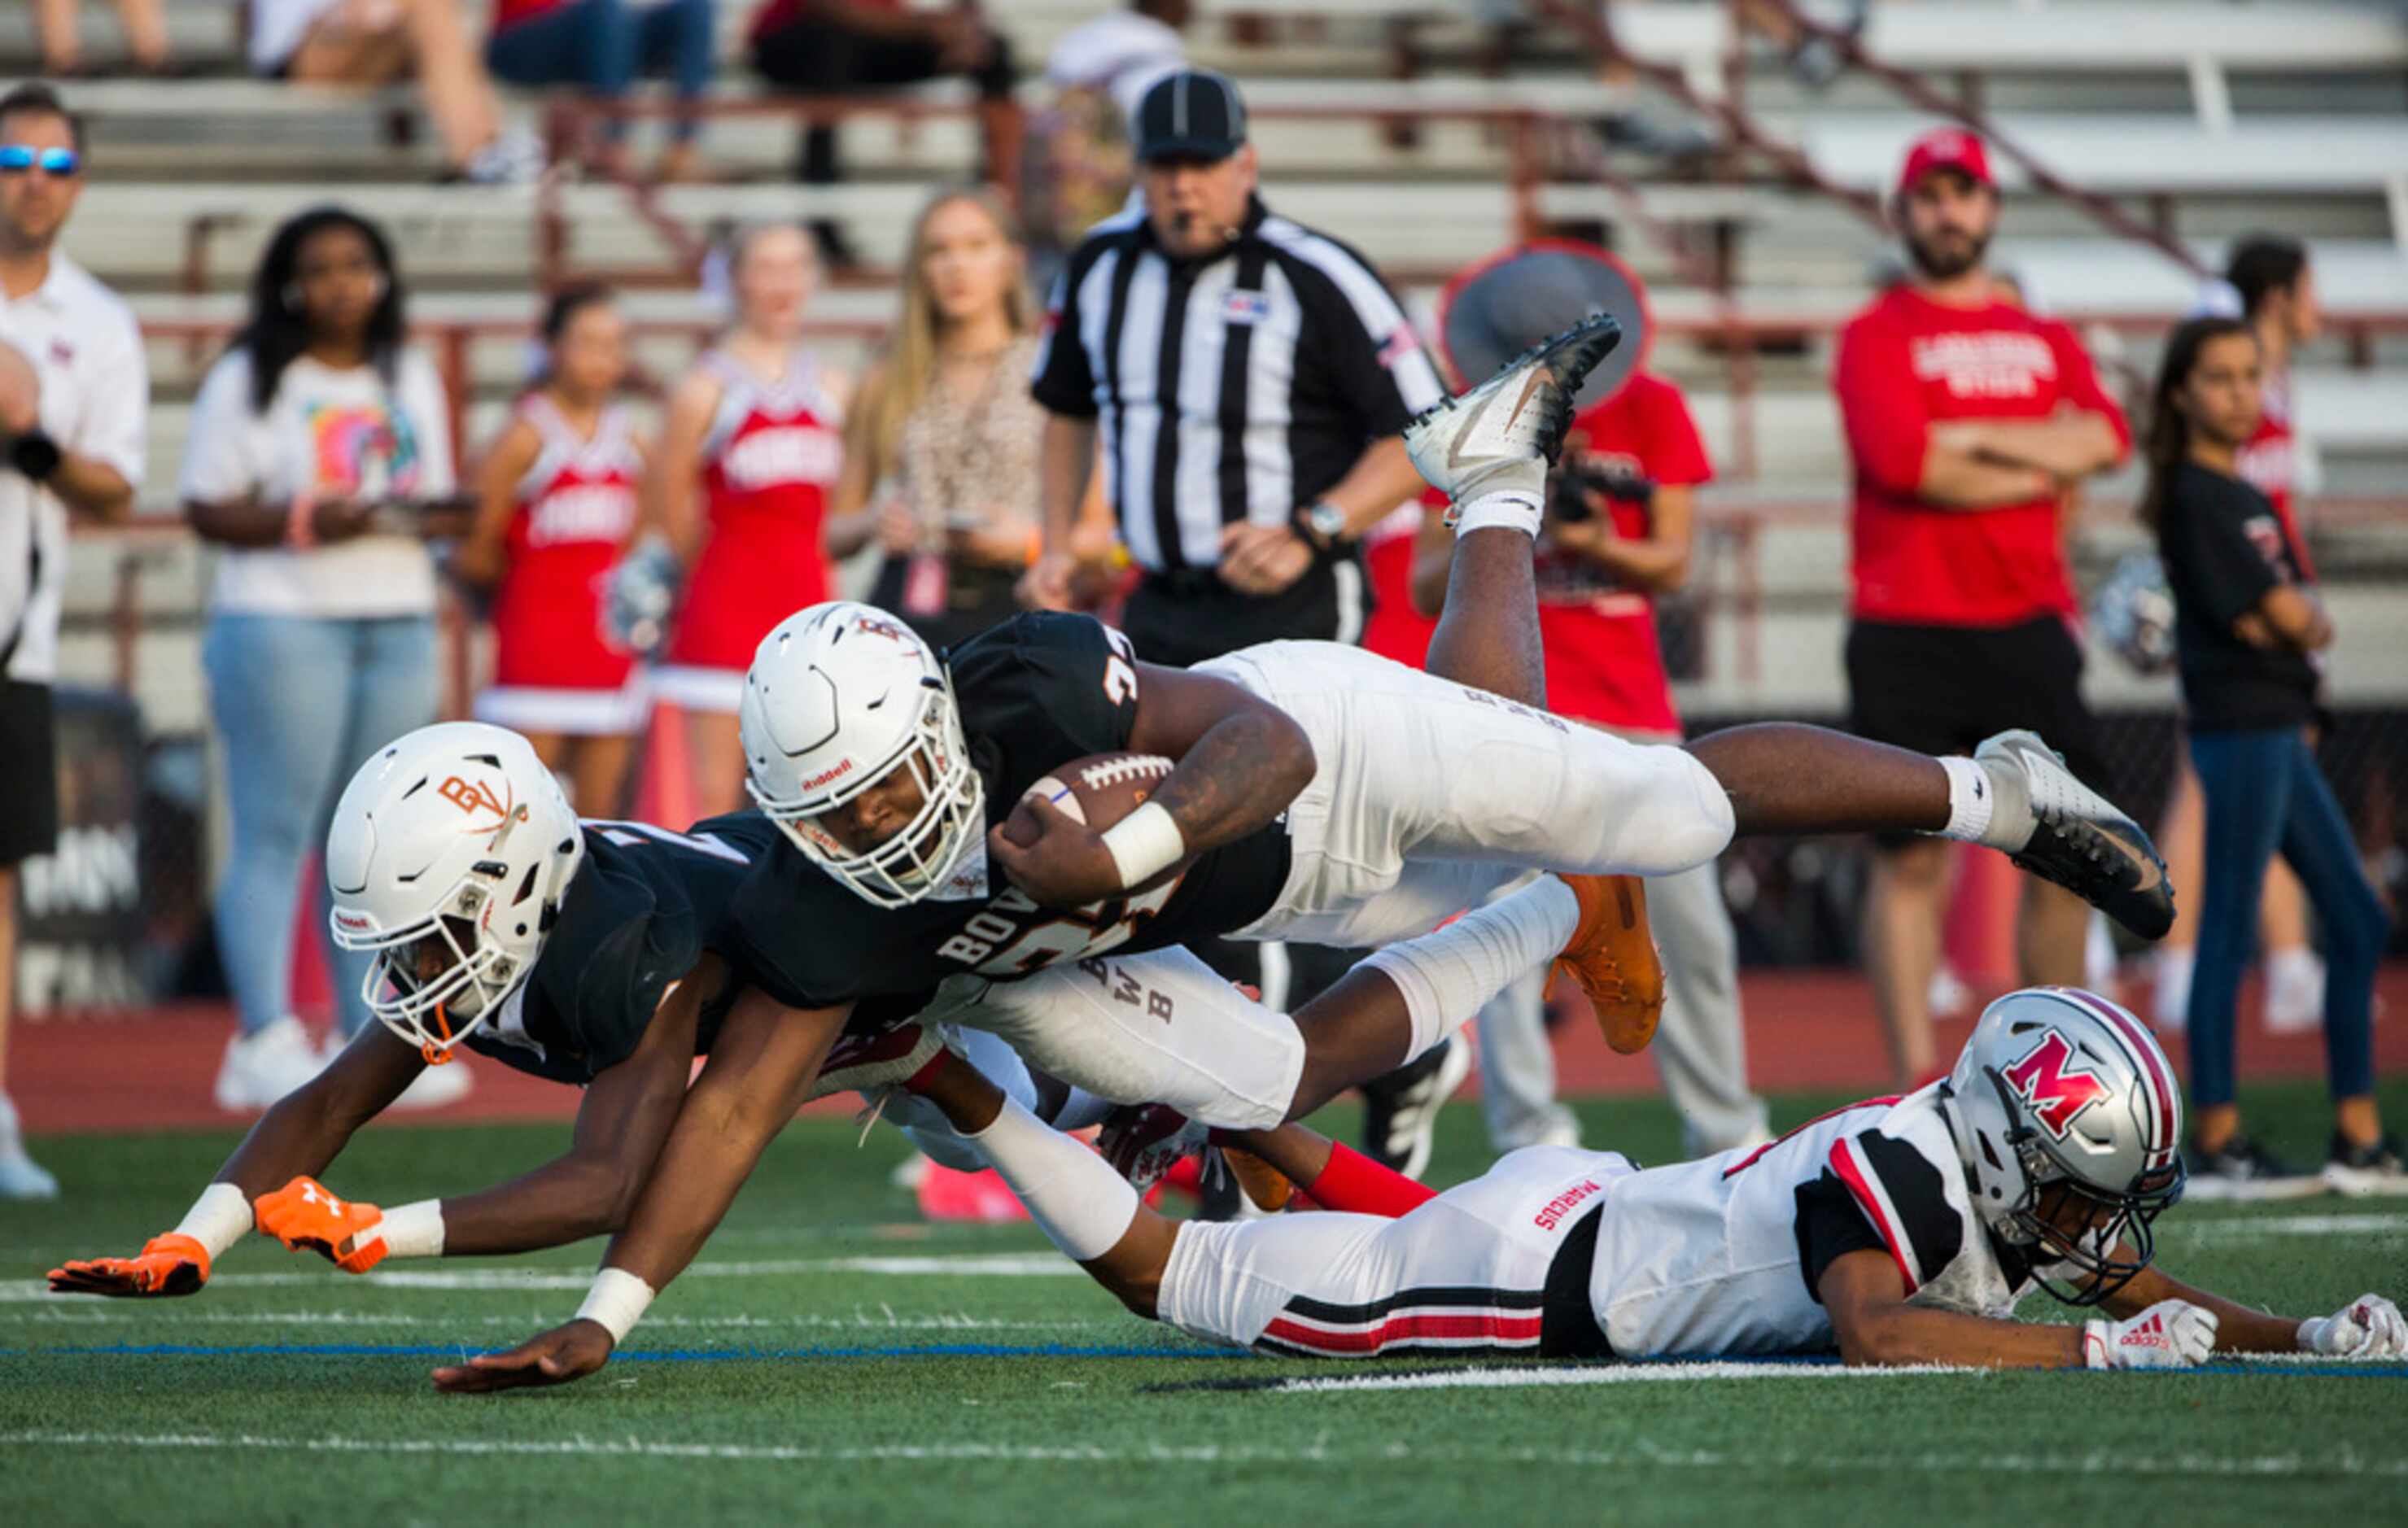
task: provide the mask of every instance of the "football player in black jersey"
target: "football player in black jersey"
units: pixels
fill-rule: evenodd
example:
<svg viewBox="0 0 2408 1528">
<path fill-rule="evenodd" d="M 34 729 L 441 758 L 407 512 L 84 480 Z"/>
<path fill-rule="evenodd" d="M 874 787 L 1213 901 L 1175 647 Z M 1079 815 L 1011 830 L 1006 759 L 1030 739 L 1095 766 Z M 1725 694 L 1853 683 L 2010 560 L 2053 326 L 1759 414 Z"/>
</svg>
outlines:
<svg viewBox="0 0 2408 1528">
<path fill-rule="evenodd" d="M 756 1036 L 745 1073 L 692 1097 L 578 1319 L 510 1351 L 437 1373 L 438 1386 L 467 1391 L 564 1381 L 596 1369 L 659 1289 L 692 1259 L 859 1003 L 944 983 L 933 1013 L 1007 1035 L 1030 1063 L 1107 1096 L 1163 1099 L 1218 1126 L 1266 1128 L 1426 1050 L 1532 963 L 1567 955 L 1625 1050 L 1644 1045 L 1662 994 L 1627 982 L 1635 908 L 1604 874 L 1684 870 L 1717 853 L 1732 834 L 1912 829 L 1994 844 L 2154 937 L 2171 919 L 2162 869 L 2145 835 L 2025 733 L 1991 740 L 1978 759 L 1936 760 L 1813 728 L 1738 728 L 1684 749 L 1639 747 L 1471 686 L 1472 677 L 1538 698 L 1531 564 L 1545 485 L 1579 380 L 1612 343 L 1602 318 L 1550 340 L 1408 431 L 1416 464 L 1456 505 L 1459 565 L 1428 675 L 1332 644 L 1270 643 L 1186 672 L 1147 666 L 1101 626 L 1076 617 L 1026 616 L 970 642 L 943 666 L 899 623 L 857 605 L 816 606 L 772 631 L 749 675 L 742 716 L 752 793 L 799 852 L 775 852 L 738 900 L 749 992 L 728 1028 Z M 1419 934 L 1526 868 L 1558 871 L 1432 934 L 1382 950 L 1290 1021 L 1211 1000 L 1216 978 L 1167 944 L 1206 933 L 1361 946 Z M 1090 753 L 1121 750 L 1176 761 L 1150 799 L 1100 834 L 1024 792 L 1041 776 Z M 782 1024 L 754 999 L 797 1010 Z"/>
<path fill-rule="evenodd" d="M 319 1076 L 268 1109 L 176 1231 L 152 1239 L 136 1258 L 71 1262 L 50 1276 L 54 1290 L 108 1294 L 186 1294 L 203 1287 L 213 1260 L 252 1226 L 293 1246 L 319 1250 L 348 1272 L 363 1273 L 387 1256 L 509 1253 L 565 1243 L 620 1226 L 681 1104 L 695 1057 L 709 1050 L 730 997 L 726 967 L 711 949 L 723 940 L 725 909 L 744 874 L 778 835 L 756 812 L 712 819 L 681 835 L 639 824 L 577 821 L 553 778 L 517 733 L 475 722 L 425 727 L 393 743 L 359 771 L 338 807 L 327 850 L 336 935 L 346 947 L 375 951 L 366 995 L 381 1024 L 360 1033 Z M 335 1195 L 315 1180 L 357 1130 L 392 1103 L 425 1065 L 449 1064 L 461 1045 L 521 1070 L 586 1090 L 566 1154 L 513 1180 L 480 1192 L 381 1209 Z"/>
</svg>

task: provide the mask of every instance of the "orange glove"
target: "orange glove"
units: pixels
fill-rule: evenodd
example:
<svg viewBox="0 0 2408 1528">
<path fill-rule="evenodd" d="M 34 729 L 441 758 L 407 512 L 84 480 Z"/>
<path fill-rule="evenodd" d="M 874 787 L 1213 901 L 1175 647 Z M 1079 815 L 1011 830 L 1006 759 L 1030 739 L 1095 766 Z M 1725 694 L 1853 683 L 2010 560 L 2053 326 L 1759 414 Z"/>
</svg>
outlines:
<svg viewBox="0 0 2408 1528">
<path fill-rule="evenodd" d="M 347 1273 L 366 1274 L 386 1256 L 389 1249 L 381 1234 L 382 1211 L 375 1205 L 341 1200 L 310 1177 L 303 1176 L 254 1201 L 254 1214 L 258 1231 L 280 1240 L 290 1250 L 315 1250 Z"/>
<path fill-rule="evenodd" d="M 211 1261 L 206 1248 L 194 1237 L 171 1233 L 150 1238 L 138 1257 L 70 1261 L 48 1274 L 50 1290 L 54 1292 L 76 1292 L 114 1297 L 186 1296 L 199 1292 L 208 1278 Z"/>
</svg>

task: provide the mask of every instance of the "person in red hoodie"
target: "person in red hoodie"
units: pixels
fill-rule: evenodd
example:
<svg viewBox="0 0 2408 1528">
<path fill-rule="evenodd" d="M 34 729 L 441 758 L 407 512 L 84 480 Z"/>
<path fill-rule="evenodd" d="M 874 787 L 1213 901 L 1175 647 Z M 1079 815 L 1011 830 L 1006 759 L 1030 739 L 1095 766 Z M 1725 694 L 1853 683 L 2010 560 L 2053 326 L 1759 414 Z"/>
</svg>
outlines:
<svg viewBox="0 0 2408 1528">
<path fill-rule="evenodd" d="M 2000 196 L 1981 138 L 1945 127 L 1914 141 L 1898 181 L 1893 204 L 1913 274 L 1850 320 L 1841 335 L 1833 378 L 1854 469 L 1851 627 L 1845 647 L 1853 730 L 1870 738 L 1938 753 L 1960 752 L 2001 727 L 2036 728 L 2086 782 L 2102 780 L 2094 721 L 2079 692 L 2083 654 L 2072 629 L 2076 604 L 2057 516 L 2065 492 L 2128 455 L 2130 432 L 2070 328 L 2004 299 L 1984 260 L 2000 215 Z M 1948 867 L 1944 847 L 1885 839 L 1876 857 L 1867 920 L 1867 952 L 1897 1081 L 1913 1084 L 1934 1069 L 1927 997 L 1938 956 Z M 2026 983 L 2080 985 L 2086 913 L 2080 902 L 2050 886 L 2027 883 L 2017 943 Z"/>
</svg>

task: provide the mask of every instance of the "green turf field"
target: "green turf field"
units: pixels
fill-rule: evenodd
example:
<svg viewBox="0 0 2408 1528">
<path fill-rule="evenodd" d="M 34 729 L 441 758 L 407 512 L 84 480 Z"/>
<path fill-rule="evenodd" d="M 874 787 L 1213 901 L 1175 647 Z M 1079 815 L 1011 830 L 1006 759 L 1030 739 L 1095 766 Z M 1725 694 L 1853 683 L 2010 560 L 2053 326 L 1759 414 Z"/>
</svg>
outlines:
<svg viewBox="0 0 2408 1528">
<path fill-rule="evenodd" d="M 842 1123 L 812 1121 L 788 1133 L 696 1269 L 666 1294 L 607 1371 L 572 1388 L 472 1399 L 435 1395 L 425 1373 L 466 1350 L 508 1345 L 574 1312 L 596 1246 L 511 1263 L 387 1264 L 398 1276 L 354 1279 L 253 1239 L 229 1254 L 201 1297 L 156 1304 L 36 1298 L 33 1278 L 61 1257 L 128 1252 L 175 1221 L 235 1135 L 53 1139 L 41 1153 L 66 1185 L 62 1205 L 0 1208 L 0 1521 L 16 1523 L 390 1522 L 772 1521 L 1319 1524 L 1348 1522 L 1950 1522 L 2112 1513 L 2106 1521 L 2367 1523 L 2408 1521 L 2408 1366 L 2263 1365 L 2194 1375 L 1850 1375 L 1793 1365 L 1570 1386 L 1285 1393 L 1175 1387 L 1241 1377 L 1373 1375 L 1383 1368 L 1223 1356 L 1125 1314 L 1026 1228 L 924 1227 L 887 1178 L 901 1141 L 883 1130 L 857 1151 Z M 2408 1295 L 2408 1202 L 2321 1199 L 2242 1210 L 2186 1206 L 2161 1222 L 2161 1257 L 2177 1273 L 2294 1314 L 2320 1313 L 2368 1289 Z M 339 1192 L 387 1204 L 488 1183 L 556 1150 L 557 1129 L 493 1127 L 372 1131 L 327 1177 Z M 1589 1106 L 1590 1140 L 1663 1160 L 1675 1135 L 1660 1104 Z M 2313 1088 L 2250 1094 L 2259 1132 L 2304 1158 L 2324 1139 Z M 1468 1177 L 1486 1162 L 1475 1108 L 1450 1108 L 1435 1180 Z M 1784 1123 L 1835 1101 L 1783 1100 Z M 2386 1107 L 2408 1118 L 2408 1085 L 2393 1084 Z"/>
</svg>

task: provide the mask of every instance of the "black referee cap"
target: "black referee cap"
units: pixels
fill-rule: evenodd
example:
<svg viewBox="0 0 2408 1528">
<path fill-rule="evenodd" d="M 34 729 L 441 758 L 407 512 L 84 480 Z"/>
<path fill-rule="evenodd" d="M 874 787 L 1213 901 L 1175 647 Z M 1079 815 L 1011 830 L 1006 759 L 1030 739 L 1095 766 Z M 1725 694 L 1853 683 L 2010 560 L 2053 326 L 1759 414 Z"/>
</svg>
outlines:
<svg viewBox="0 0 2408 1528">
<path fill-rule="evenodd" d="M 1246 110 L 1235 84 L 1225 76 L 1209 70 L 1182 69 L 1164 77 L 1149 88 L 1139 104 L 1132 128 L 1135 156 L 1140 161 L 1169 157 L 1218 161 L 1235 153 L 1247 140 Z"/>
</svg>

